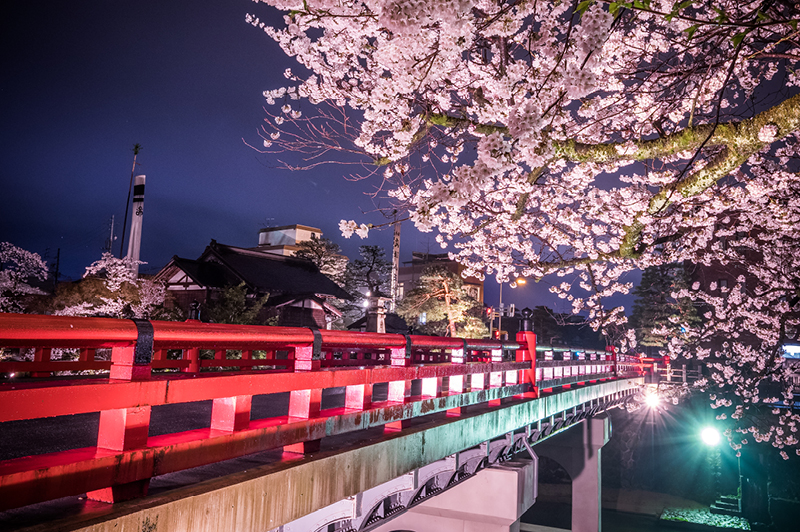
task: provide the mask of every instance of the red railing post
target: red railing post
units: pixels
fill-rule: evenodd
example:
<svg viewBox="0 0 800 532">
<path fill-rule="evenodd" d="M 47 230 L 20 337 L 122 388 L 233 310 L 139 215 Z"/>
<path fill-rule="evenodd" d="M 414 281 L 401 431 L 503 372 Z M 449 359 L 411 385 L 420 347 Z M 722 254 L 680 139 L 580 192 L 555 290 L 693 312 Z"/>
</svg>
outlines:
<svg viewBox="0 0 800 532">
<path fill-rule="evenodd" d="M 109 376 L 111 379 L 130 380 L 145 380 L 150 378 L 152 369 L 150 364 L 135 364 L 135 347 L 114 347 L 112 350 L 112 363 Z"/>
<path fill-rule="evenodd" d="M 404 402 L 406 397 L 410 393 L 411 381 L 405 380 L 399 381 L 392 381 L 388 383 L 388 401 L 395 402 Z M 392 366 L 410 366 L 410 360 L 406 355 L 406 348 L 391 348 L 390 359 Z"/>
<path fill-rule="evenodd" d="M 100 421 L 97 445 L 98 449 L 107 449 L 115 451 L 125 451 L 133 449 L 146 447 L 149 429 L 151 407 L 145 406 L 143 407 L 109 410 L 100 412 Z M 87 492 L 87 499 L 110 503 L 145 496 L 149 485 L 149 478 L 130 482 L 126 482 L 97 490 Z"/>
<path fill-rule="evenodd" d="M 48 362 L 51 360 L 52 348 L 35 348 L 34 353 L 34 362 Z M 52 374 L 49 372 L 34 372 L 30 375 L 33 377 L 48 377 Z"/>
<path fill-rule="evenodd" d="M 619 364 L 617 355 L 616 350 L 614 346 L 608 346 L 606 351 L 610 351 L 610 357 L 611 365 L 613 369 L 613 372 L 616 377 L 620 377 L 621 373 L 619 370 Z"/>
<path fill-rule="evenodd" d="M 442 377 L 431 377 L 429 378 L 423 378 L 422 381 L 421 392 L 421 396 L 425 398 L 431 398 L 440 397 L 442 390 Z"/>
<path fill-rule="evenodd" d="M 350 410 L 361 411 L 369 409 L 372 402 L 373 384 L 369 383 L 367 384 L 351 385 L 345 386 L 345 408 Z M 357 360 L 364 360 L 365 358 L 363 351 L 357 351 Z"/>
<path fill-rule="evenodd" d="M 390 381 L 388 384 L 388 394 L 387 398 L 388 402 L 404 403 L 411 390 L 411 380 L 401 380 L 399 381 Z M 411 358 L 407 356 L 407 348 L 390 348 L 390 362 L 392 366 L 409 366 L 411 363 Z M 384 424 L 384 430 L 388 432 L 394 432 L 402 429 L 402 421 L 395 421 Z"/>
<path fill-rule="evenodd" d="M 472 391 L 485 389 L 485 373 L 474 373 L 469 376 L 469 390 Z"/>
<path fill-rule="evenodd" d="M 97 444 L 98 449 L 106 449 L 114 451 L 125 451 L 147 447 L 151 409 L 150 405 L 137 407 L 106 410 L 101 410 Z M 149 321 L 135 320 L 138 334 L 135 346 L 112 347 L 112 363 L 109 378 L 129 381 L 150 379 L 152 370 L 151 362 L 153 355 L 153 328 Z M 149 479 L 126 481 L 125 471 L 120 470 L 115 473 L 115 485 L 86 493 L 89 499 L 105 502 L 114 502 L 146 495 L 149 484 Z"/>
<path fill-rule="evenodd" d="M 361 411 L 369 408 L 372 402 L 372 398 L 373 384 L 362 384 L 360 385 L 354 385 L 346 386 L 345 391 L 345 408 Z"/>
<path fill-rule="evenodd" d="M 302 419 L 307 419 L 319 416 L 321 407 L 322 388 L 290 391 L 289 418 Z M 313 358 L 313 346 L 297 346 L 294 350 L 294 372 L 303 371 L 320 370 L 321 361 Z M 319 451 L 321 440 L 318 439 L 285 446 L 283 451 L 299 453 L 311 453 Z"/>
<path fill-rule="evenodd" d="M 487 388 L 495 388 L 503 386 L 503 372 L 489 372 L 489 380 Z M 502 362 L 502 349 L 491 349 L 491 363 L 498 363 Z M 501 406 L 501 399 L 494 399 L 489 401 L 490 406 Z"/>
<path fill-rule="evenodd" d="M 530 369 L 521 370 L 521 383 L 529 383 L 531 391 L 521 395 L 534 398 L 538 396 L 538 390 L 536 387 L 536 335 L 530 331 L 518 331 L 516 339 L 521 348 L 516 351 L 516 362 L 530 362 Z"/>
<path fill-rule="evenodd" d="M 463 393 L 464 389 L 464 375 L 452 375 L 447 378 L 447 391 L 448 395 L 455 395 Z M 451 352 L 450 360 L 452 365 L 463 365 L 465 358 L 465 348 L 453 348 Z M 460 406 L 455 408 L 448 409 L 446 415 L 449 416 L 459 416 L 462 410 Z"/>
<path fill-rule="evenodd" d="M 210 429 L 230 432 L 247 429 L 250 422 L 252 396 L 248 395 L 230 397 L 213 399 L 211 423 Z"/>
<path fill-rule="evenodd" d="M 200 371 L 199 348 L 189 348 L 183 350 L 183 358 L 189 361 L 189 365 L 181 370 L 182 372 L 195 373 Z"/>
<path fill-rule="evenodd" d="M 93 362 L 95 358 L 96 351 L 94 349 L 82 348 L 79 351 L 79 361 L 84 362 Z"/>
</svg>

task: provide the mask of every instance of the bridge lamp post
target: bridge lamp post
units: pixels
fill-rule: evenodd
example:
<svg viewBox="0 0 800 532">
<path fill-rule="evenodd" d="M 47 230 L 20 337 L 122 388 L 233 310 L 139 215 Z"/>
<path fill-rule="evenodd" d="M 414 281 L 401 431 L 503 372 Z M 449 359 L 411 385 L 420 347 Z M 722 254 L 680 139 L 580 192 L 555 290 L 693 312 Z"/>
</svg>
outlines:
<svg viewBox="0 0 800 532">
<path fill-rule="evenodd" d="M 649 425 L 650 455 L 649 465 L 650 465 L 651 478 L 655 478 L 656 474 L 655 443 L 655 429 L 656 421 L 655 417 L 658 412 L 658 408 L 660 404 L 660 399 L 657 391 L 653 390 L 650 390 L 644 394 L 644 402 L 647 407 L 646 416 L 646 424 Z"/>
<path fill-rule="evenodd" d="M 645 395 L 645 403 L 649 408 L 654 410 L 658 408 L 660 404 L 660 399 L 657 393 L 649 393 Z"/>
</svg>

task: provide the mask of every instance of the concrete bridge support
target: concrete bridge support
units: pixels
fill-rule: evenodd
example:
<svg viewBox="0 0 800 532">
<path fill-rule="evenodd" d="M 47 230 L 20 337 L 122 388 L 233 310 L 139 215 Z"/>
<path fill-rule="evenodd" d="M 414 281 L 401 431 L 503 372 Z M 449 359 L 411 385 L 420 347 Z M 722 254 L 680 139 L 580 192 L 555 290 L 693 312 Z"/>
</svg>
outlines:
<svg viewBox="0 0 800 532">
<path fill-rule="evenodd" d="M 572 479 L 572 532 L 601 532 L 601 449 L 609 441 L 611 434 L 610 420 L 604 413 L 583 422 L 563 433 L 536 445 L 535 449 L 537 454 L 551 458 L 559 463 L 565 469 Z"/>
<path fill-rule="evenodd" d="M 519 532 L 520 517 L 535 501 L 537 493 L 537 482 L 538 460 L 519 458 L 486 468 L 462 483 L 417 505 L 391 521 L 375 529 L 374 532 L 410 531 L 417 532 Z"/>
</svg>

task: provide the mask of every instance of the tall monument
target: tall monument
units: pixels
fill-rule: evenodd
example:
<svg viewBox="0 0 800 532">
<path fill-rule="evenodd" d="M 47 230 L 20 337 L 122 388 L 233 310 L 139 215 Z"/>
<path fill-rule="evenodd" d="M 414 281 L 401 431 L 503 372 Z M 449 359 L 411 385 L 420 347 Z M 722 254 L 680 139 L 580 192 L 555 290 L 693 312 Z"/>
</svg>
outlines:
<svg viewBox="0 0 800 532">
<path fill-rule="evenodd" d="M 139 265 L 142 229 L 145 181 L 145 175 L 135 175 L 133 191 L 133 205 L 131 223 L 131 229 L 126 257 L 135 263 L 131 266 L 133 271 L 138 274 Z"/>
</svg>

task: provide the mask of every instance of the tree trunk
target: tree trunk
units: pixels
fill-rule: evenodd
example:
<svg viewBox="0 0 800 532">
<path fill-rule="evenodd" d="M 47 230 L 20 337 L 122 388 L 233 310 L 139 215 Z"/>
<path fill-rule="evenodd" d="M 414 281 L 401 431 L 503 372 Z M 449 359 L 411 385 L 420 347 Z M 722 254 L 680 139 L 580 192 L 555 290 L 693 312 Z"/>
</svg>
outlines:
<svg viewBox="0 0 800 532">
<path fill-rule="evenodd" d="M 451 337 L 456 337 L 456 328 L 455 321 L 452 314 L 451 307 L 451 298 L 447 281 L 445 280 L 443 284 L 445 291 L 445 301 L 448 320 L 448 327 L 449 333 Z"/>
</svg>

